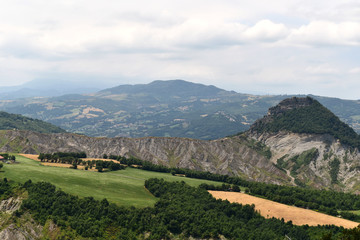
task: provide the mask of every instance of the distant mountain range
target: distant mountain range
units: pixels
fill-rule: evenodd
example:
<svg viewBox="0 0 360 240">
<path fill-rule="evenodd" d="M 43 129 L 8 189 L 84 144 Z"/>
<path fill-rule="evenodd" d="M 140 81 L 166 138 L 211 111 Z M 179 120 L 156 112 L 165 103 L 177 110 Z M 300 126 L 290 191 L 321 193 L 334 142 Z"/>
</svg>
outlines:
<svg viewBox="0 0 360 240">
<path fill-rule="evenodd" d="M 281 95 L 269 96 L 259 96 L 228 91 L 215 87 L 178 80 L 156 81 L 148 84 L 122 85 L 90 94 L 71 94 L 54 97 L 41 97 L 21 98 L 6 100 L 0 100 L 0 110 L 20 114 L 52 123 L 70 132 L 84 134 L 90 136 L 101 136 L 114 137 L 118 136 L 133 137 L 159 136 L 174 137 L 183 137 L 201 139 L 215 139 L 247 130 L 252 123 L 266 114 L 268 108 L 274 106 L 282 100 L 291 96 Z M 312 96 L 358 132 L 360 131 L 360 101 L 356 101 L 316 96 Z"/>
<path fill-rule="evenodd" d="M 17 86 L 0 87 L 0 100 L 5 100 L 21 98 L 42 97 L 49 97 L 60 96 L 66 94 L 82 94 L 95 92 L 100 90 L 105 86 L 94 82 L 84 81 L 76 82 L 60 79 L 37 79 Z"/>
</svg>

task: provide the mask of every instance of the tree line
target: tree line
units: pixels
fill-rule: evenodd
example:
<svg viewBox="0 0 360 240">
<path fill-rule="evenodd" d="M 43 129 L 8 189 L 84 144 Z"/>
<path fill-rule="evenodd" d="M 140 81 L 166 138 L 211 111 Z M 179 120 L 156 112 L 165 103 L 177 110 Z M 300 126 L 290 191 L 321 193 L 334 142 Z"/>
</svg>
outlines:
<svg viewBox="0 0 360 240">
<path fill-rule="evenodd" d="M 356 221 L 360 221 L 360 216 L 347 211 L 352 210 L 360 210 L 360 198 L 358 195 L 347 193 L 328 190 L 318 190 L 307 188 L 270 184 L 246 180 L 239 177 L 217 174 L 202 171 L 180 168 L 174 168 L 156 164 L 133 157 L 128 157 L 113 155 L 108 155 L 107 158 L 119 161 L 122 168 L 128 166 L 144 170 L 151 171 L 169 173 L 173 175 L 179 175 L 191 178 L 201 179 L 222 182 L 226 184 L 218 186 L 202 184 L 202 187 L 209 190 L 236 191 L 240 190 L 240 186 L 245 188 L 245 192 L 252 195 L 261 197 L 281 203 L 314 210 L 335 216 L 341 215 L 344 218 Z M 109 161 L 103 161 L 104 166 L 112 163 Z M 93 162 L 87 164 L 92 167 Z"/>
<path fill-rule="evenodd" d="M 16 156 L 15 155 L 11 155 L 7 153 L 1 153 L 0 156 L 1 156 L 6 160 L 10 160 L 15 161 L 16 160 Z"/>
<path fill-rule="evenodd" d="M 270 200 L 289 205 L 315 210 L 335 216 L 341 215 L 344 218 L 356 221 L 360 221 L 360 216 L 346 211 L 353 210 L 360 210 L 360 197 L 354 194 L 327 190 L 317 190 L 309 188 L 296 187 L 271 184 L 245 180 L 239 177 L 217 174 L 202 171 L 180 168 L 173 168 L 161 165 L 157 165 L 150 162 L 131 157 L 127 158 L 122 156 L 110 155 L 109 158 L 117 160 L 122 164 L 145 170 L 152 171 L 170 173 L 173 175 L 179 175 L 191 178 L 202 179 L 221 182 L 225 183 L 225 185 L 218 186 L 202 184 L 203 188 L 210 190 L 238 191 L 239 187 L 240 186 L 246 189 L 245 192 L 252 195 L 257 196 L 264 197 Z"/>
<path fill-rule="evenodd" d="M 266 219 L 256 212 L 253 205 L 243 205 L 214 199 L 205 189 L 198 187 L 191 187 L 183 182 L 167 182 L 162 179 L 150 179 L 145 182 L 145 187 L 155 196 L 159 198 L 154 207 L 139 208 L 118 206 L 109 202 L 105 199 L 98 201 L 91 197 L 80 198 L 66 193 L 60 190 L 56 190 L 55 186 L 45 182 L 33 183 L 29 180 L 23 186 L 29 193 L 20 210 L 15 214 L 20 215 L 30 211 L 36 220 L 43 224 L 50 218 L 63 230 L 71 233 L 70 228 L 79 236 L 92 239 L 148 239 L 173 239 L 174 237 L 187 238 L 191 237 L 205 239 L 219 239 L 221 235 L 228 239 L 257 239 L 261 240 L 284 239 L 286 235 L 288 238 L 305 240 L 310 239 L 320 239 L 324 237 L 332 237 L 326 239 L 341 239 L 347 234 L 353 234 L 346 232 L 343 228 L 334 226 L 320 226 L 316 227 L 302 226 L 296 226 L 289 222 L 273 218 Z"/>
<path fill-rule="evenodd" d="M 81 158 L 86 158 L 87 156 L 85 152 L 79 152 L 81 153 L 73 152 L 57 152 L 53 153 L 40 153 L 38 157 L 39 161 L 45 162 L 43 161 L 49 162 L 67 164 L 72 164 L 71 168 L 77 169 L 78 165 L 80 165 L 84 166 L 85 171 L 86 170 L 94 168 L 98 170 L 98 172 L 103 172 L 105 168 L 106 169 L 110 171 L 114 171 L 121 170 L 126 168 L 126 166 L 120 164 L 112 161 L 94 160 L 84 160 Z"/>
</svg>

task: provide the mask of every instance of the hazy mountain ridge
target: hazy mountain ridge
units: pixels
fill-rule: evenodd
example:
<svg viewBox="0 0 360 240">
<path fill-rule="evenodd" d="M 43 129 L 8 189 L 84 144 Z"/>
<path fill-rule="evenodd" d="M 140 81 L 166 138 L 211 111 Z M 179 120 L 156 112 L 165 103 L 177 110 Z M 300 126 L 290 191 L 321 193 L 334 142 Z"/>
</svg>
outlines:
<svg viewBox="0 0 360 240">
<path fill-rule="evenodd" d="M 175 137 L 184 137 L 202 139 L 215 139 L 247 130 L 251 124 L 264 115 L 268 109 L 289 96 L 258 96 L 238 93 L 200 84 L 196 84 L 180 80 L 171 81 L 155 81 L 149 84 L 123 85 L 87 95 L 72 94 L 49 98 L 38 98 L 7 100 L 0 101 L 0 109 L 8 112 L 22 114 L 33 118 L 37 118 L 57 125 L 68 131 L 93 136 L 100 136 L 115 137 L 119 136 L 130 137 L 160 136 Z M 314 97 L 331 110 L 344 121 L 349 124 L 356 130 L 360 130 L 360 114 L 359 101 L 342 100 L 334 98 Z"/>
</svg>

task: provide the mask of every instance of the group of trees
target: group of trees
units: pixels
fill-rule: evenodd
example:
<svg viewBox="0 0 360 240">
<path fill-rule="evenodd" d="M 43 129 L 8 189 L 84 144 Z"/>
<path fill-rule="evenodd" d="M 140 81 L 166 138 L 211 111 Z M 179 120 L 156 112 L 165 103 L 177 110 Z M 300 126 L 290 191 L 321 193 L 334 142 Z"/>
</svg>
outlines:
<svg viewBox="0 0 360 240">
<path fill-rule="evenodd" d="M 127 166 L 134 167 L 149 171 L 170 173 L 174 175 L 180 175 L 192 178 L 202 179 L 223 182 L 224 184 L 220 186 L 202 184 L 201 187 L 208 190 L 239 191 L 241 187 L 245 188 L 247 193 L 257 196 L 264 197 L 271 200 L 289 205 L 293 205 L 304 208 L 316 210 L 335 216 L 340 215 L 345 218 L 353 220 L 360 220 L 359 216 L 347 211 L 352 210 L 360 210 L 360 198 L 356 195 L 348 193 L 338 192 L 327 190 L 317 190 L 309 188 L 294 187 L 270 184 L 244 180 L 243 178 L 194 170 L 179 168 L 173 168 L 161 165 L 157 165 L 150 162 L 131 157 L 127 158 L 122 156 L 111 155 L 107 155 L 108 159 L 118 160 L 121 164 L 110 161 L 85 161 L 82 163 L 91 168 L 94 166 L 101 172 L 105 167 L 111 171 L 123 169 Z M 317 152 L 311 151 L 311 156 Z"/>
<path fill-rule="evenodd" d="M 57 152 L 52 154 L 48 153 L 40 153 L 38 159 L 43 162 L 44 161 L 57 163 L 70 164 L 72 165 L 71 168 L 77 169 L 78 165 L 80 165 L 84 166 L 85 170 L 92 169 L 94 166 L 99 172 L 103 172 L 105 168 L 106 169 L 110 171 L 114 171 L 124 169 L 127 167 L 113 161 L 93 160 L 85 160 L 83 159 L 87 157 L 86 153 L 82 152 L 77 153 L 75 152 Z"/>
<path fill-rule="evenodd" d="M 16 160 L 16 156 L 12 155 L 10 155 L 7 153 L 4 153 L 0 154 L 0 156 L 1 156 L 6 160 L 10 160 L 15 161 Z"/>
<path fill-rule="evenodd" d="M 70 161 L 70 159 L 77 159 L 86 158 L 87 156 L 85 152 L 56 152 L 54 153 L 40 153 L 38 157 L 41 161 L 47 161 L 63 163 L 66 161 Z M 62 162 L 63 160 L 64 162 Z"/>
<path fill-rule="evenodd" d="M 283 220 L 273 219 L 266 219 L 254 210 L 254 206 L 231 203 L 215 199 L 204 189 L 200 187 L 191 187 L 183 182 L 166 182 L 161 179 L 150 179 L 145 182 L 145 187 L 154 195 L 160 198 L 154 207 L 140 209 L 123 207 L 109 203 L 105 198 L 101 201 L 94 200 L 92 197 L 80 198 L 68 194 L 60 190 L 56 190 L 55 186 L 45 182 L 35 183 L 28 181 L 24 185 L 29 194 L 28 199 L 24 200 L 21 210 L 16 214 L 20 215 L 27 211 L 31 212 L 36 220 L 43 224 L 49 219 L 66 231 L 73 229 L 80 237 L 99 239 L 143 239 L 146 235 L 148 239 L 168 239 L 178 236 L 182 238 L 192 237 L 205 239 L 212 238 L 217 239 L 223 236 L 229 239 L 282 239 L 286 236 L 292 239 L 319 239 L 323 236 L 341 237 L 346 233 L 341 233 L 343 229 L 335 226 L 311 227 L 306 225 L 299 227 Z"/>
<path fill-rule="evenodd" d="M 236 177 L 194 170 L 179 168 L 173 168 L 154 164 L 150 162 L 141 160 L 133 157 L 127 158 L 120 156 L 111 155 L 111 158 L 119 161 L 123 164 L 143 169 L 144 170 L 170 173 L 174 175 L 180 175 L 192 178 L 203 179 L 227 183 L 220 186 L 202 184 L 203 188 L 210 190 L 238 191 L 239 186 L 246 188 L 246 192 L 253 195 L 267 198 L 267 199 L 282 203 L 289 205 L 293 205 L 304 208 L 316 210 L 332 215 L 336 216 L 340 215 L 345 218 L 352 220 L 360 220 L 360 217 L 350 212 L 345 212 L 351 210 L 360 210 L 360 199 L 358 195 L 328 190 L 317 190 L 309 188 L 305 188 L 270 184 L 245 180 L 239 177 Z M 310 159 L 318 152 L 310 150 L 309 153 Z"/>
</svg>

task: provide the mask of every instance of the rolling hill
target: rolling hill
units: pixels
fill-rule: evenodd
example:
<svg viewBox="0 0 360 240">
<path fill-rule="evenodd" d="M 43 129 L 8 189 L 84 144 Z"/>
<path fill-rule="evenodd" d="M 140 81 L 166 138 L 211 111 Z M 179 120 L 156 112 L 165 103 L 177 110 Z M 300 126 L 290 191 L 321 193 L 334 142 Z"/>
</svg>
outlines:
<svg viewBox="0 0 360 240">
<path fill-rule="evenodd" d="M 107 89 L 91 94 L 72 94 L 48 98 L 35 98 L 4 100 L 0 100 L 0 110 L 20 114 L 52 123 L 70 132 L 99 137 L 103 136 L 110 137 L 144 137 L 148 136 L 169 137 L 182 137 L 209 140 L 223 137 L 247 130 L 255 121 L 263 116 L 267 110 L 289 96 L 260 96 L 238 93 L 221 89 L 214 86 L 207 86 L 179 80 L 170 81 L 155 81 L 149 84 L 123 85 Z M 311 96 L 336 114 L 339 118 L 357 131 L 360 131 L 360 114 L 359 101 L 341 100 L 341 99 Z"/>
<path fill-rule="evenodd" d="M 66 132 L 66 131 L 52 124 L 36 119 L 25 117 L 21 115 L 15 114 L 10 114 L 6 112 L 0 112 L 0 130 L 11 130 L 15 129 L 20 130 L 26 130 L 38 132 L 43 133 L 62 133 Z"/>
</svg>

